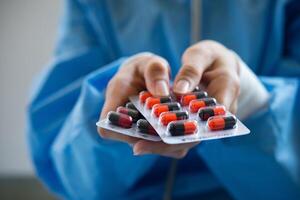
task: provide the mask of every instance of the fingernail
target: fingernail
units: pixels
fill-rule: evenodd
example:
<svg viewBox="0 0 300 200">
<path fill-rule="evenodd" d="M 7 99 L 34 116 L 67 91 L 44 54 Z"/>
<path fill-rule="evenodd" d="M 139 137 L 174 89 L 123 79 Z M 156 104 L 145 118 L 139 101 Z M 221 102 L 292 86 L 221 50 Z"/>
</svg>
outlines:
<svg viewBox="0 0 300 200">
<path fill-rule="evenodd" d="M 189 88 L 189 84 L 190 85 L 188 81 L 183 79 L 181 80 L 179 80 L 176 84 L 174 88 L 174 91 L 178 93 L 187 93 Z"/>
<path fill-rule="evenodd" d="M 160 80 L 156 82 L 155 89 L 156 95 L 161 96 L 168 96 L 169 94 L 169 88 L 167 82 L 164 80 Z"/>
</svg>

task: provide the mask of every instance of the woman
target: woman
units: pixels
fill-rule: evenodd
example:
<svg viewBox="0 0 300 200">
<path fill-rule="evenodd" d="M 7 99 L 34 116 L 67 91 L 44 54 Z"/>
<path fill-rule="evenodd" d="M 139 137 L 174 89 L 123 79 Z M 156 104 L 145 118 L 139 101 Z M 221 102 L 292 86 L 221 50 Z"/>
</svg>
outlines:
<svg viewBox="0 0 300 200">
<path fill-rule="evenodd" d="M 300 177 L 299 172 L 299 115 L 300 107 L 297 101 L 299 94 L 300 60 L 300 5 L 298 1 L 226 1 L 135 1 L 67 0 L 59 39 L 54 59 L 36 84 L 28 110 L 29 128 L 28 135 L 32 157 L 38 175 L 51 190 L 63 198 L 71 199 L 167 199 L 171 197 L 178 199 L 220 198 L 227 199 L 294 199 L 299 198 Z M 171 78 L 174 82 L 174 90 L 178 93 L 187 93 L 199 84 L 203 85 L 211 96 L 215 97 L 230 110 L 242 118 L 251 131 L 249 136 L 203 142 L 199 144 L 171 145 L 140 140 L 99 129 L 100 138 L 95 127 L 100 111 L 102 119 L 107 112 L 128 101 L 128 96 L 146 89 L 159 96 L 167 96 Z M 182 158 L 177 163 L 172 158 Z"/>
</svg>

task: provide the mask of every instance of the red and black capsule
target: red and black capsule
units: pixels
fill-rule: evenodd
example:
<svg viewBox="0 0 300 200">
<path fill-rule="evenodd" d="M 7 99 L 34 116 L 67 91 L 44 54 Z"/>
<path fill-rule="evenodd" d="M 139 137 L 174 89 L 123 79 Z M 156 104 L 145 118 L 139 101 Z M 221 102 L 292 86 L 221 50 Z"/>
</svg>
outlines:
<svg viewBox="0 0 300 200">
<path fill-rule="evenodd" d="M 185 94 L 174 94 L 176 100 L 180 102 L 182 98 L 184 95 Z M 191 92 L 200 92 L 201 90 L 199 86 L 196 86 L 194 90 Z"/>
<path fill-rule="evenodd" d="M 175 103 L 173 103 L 157 104 L 153 106 L 152 111 L 153 114 L 157 117 L 159 117 L 161 113 L 169 111 L 176 111 L 181 109 L 179 108 L 181 108 L 179 103 L 173 102 Z"/>
<path fill-rule="evenodd" d="M 184 106 L 190 105 L 189 104 L 192 100 L 204 98 L 208 96 L 206 92 L 204 91 L 197 91 L 199 92 L 194 92 L 189 94 L 183 95 L 181 99 L 181 104 Z"/>
<path fill-rule="evenodd" d="M 201 91 L 201 90 L 199 86 L 196 86 L 193 91 L 193 92 L 197 92 Z"/>
<path fill-rule="evenodd" d="M 216 100 L 213 98 L 202 98 L 204 99 L 199 99 L 191 101 L 189 105 L 189 110 L 193 113 L 199 112 L 198 111 L 199 109 L 204 107 L 211 106 L 215 106 L 216 104 Z"/>
<path fill-rule="evenodd" d="M 157 104 L 166 103 L 171 102 L 171 97 L 148 97 L 145 104 L 147 105 L 145 106 L 149 109 L 152 109 L 153 106 Z"/>
<path fill-rule="evenodd" d="M 237 121 L 236 117 L 234 116 L 215 116 L 208 119 L 207 124 L 210 130 L 214 131 L 217 130 L 223 130 L 235 128 Z"/>
<path fill-rule="evenodd" d="M 151 135 L 158 135 L 154 128 L 151 125 L 148 121 L 144 119 L 141 119 L 137 121 L 137 127 L 140 132 L 143 133 Z"/>
<path fill-rule="evenodd" d="M 165 112 L 161 114 L 159 120 L 162 125 L 167 126 L 170 122 L 175 121 L 188 119 L 189 116 L 187 111 L 171 111 L 169 112 Z"/>
<path fill-rule="evenodd" d="M 117 111 L 118 113 L 122 113 L 128 115 L 132 117 L 133 122 L 135 122 L 141 118 L 141 114 L 136 110 L 131 109 L 124 107 L 121 106 L 117 108 Z"/>
<path fill-rule="evenodd" d="M 198 112 L 198 115 L 201 120 L 204 121 L 208 120 L 209 117 L 221 115 L 225 115 L 226 111 L 224 106 L 215 106 L 213 107 L 208 107 L 200 108 Z"/>
<path fill-rule="evenodd" d="M 174 122 L 169 125 L 169 131 L 170 135 L 175 136 L 179 136 L 190 135 L 196 133 L 197 129 L 197 122 L 192 120 L 188 120 L 190 121 L 186 121 Z"/>
<path fill-rule="evenodd" d="M 153 96 L 150 92 L 146 91 L 141 91 L 139 94 L 139 99 L 141 103 L 145 103 L 148 97 L 152 97 Z"/>
<path fill-rule="evenodd" d="M 126 103 L 125 107 L 130 109 L 137 110 L 137 109 L 132 102 L 127 102 L 129 103 Z"/>
<path fill-rule="evenodd" d="M 125 128 L 131 128 L 132 126 L 133 121 L 131 116 L 121 113 L 118 113 L 116 112 L 112 111 L 108 113 L 108 119 L 112 124 Z"/>
</svg>

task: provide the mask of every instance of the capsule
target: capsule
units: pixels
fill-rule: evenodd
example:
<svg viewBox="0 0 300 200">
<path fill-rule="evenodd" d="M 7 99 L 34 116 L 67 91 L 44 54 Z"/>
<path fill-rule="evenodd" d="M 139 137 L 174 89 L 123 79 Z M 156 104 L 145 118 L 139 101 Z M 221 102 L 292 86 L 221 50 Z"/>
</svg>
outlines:
<svg viewBox="0 0 300 200">
<path fill-rule="evenodd" d="M 146 101 L 148 97 L 152 97 L 152 94 L 150 92 L 146 91 L 143 91 L 139 93 L 139 99 L 142 104 L 144 104 Z"/>
<path fill-rule="evenodd" d="M 140 132 L 143 133 L 151 135 L 157 135 L 157 132 L 155 130 L 148 121 L 144 119 L 141 119 L 137 121 L 137 127 Z"/>
<path fill-rule="evenodd" d="M 170 122 L 175 121 L 188 119 L 189 116 L 187 111 L 171 111 L 169 112 L 165 112 L 161 114 L 159 120 L 162 125 L 167 126 Z"/>
<path fill-rule="evenodd" d="M 129 103 L 126 103 L 125 107 L 129 109 L 137 110 L 137 109 L 132 102 L 127 102 Z"/>
<path fill-rule="evenodd" d="M 156 115 L 154 116 L 159 117 L 161 113 L 169 111 L 175 111 L 180 110 L 181 107 L 180 107 L 179 103 L 166 103 L 164 104 L 157 104 L 153 106 L 152 111 L 153 115 Z"/>
<path fill-rule="evenodd" d="M 185 94 L 174 94 L 176 100 L 180 102 L 181 100 L 184 95 Z M 196 86 L 194 90 L 193 89 L 192 93 L 196 92 L 200 92 L 201 90 L 199 86 Z"/>
<path fill-rule="evenodd" d="M 184 106 L 190 105 L 189 104 L 192 100 L 199 99 L 207 97 L 207 93 L 204 91 L 197 91 L 199 92 L 194 92 L 189 94 L 183 95 L 181 99 L 181 104 Z"/>
<path fill-rule="evenodd" d="M 193 113 L 199 112 L 198 111 L 199 109 L 204 107 L 211 106 L 217 105 L 216 104 L 216 100 L 213 98 L 203 98 L 205 99 L 194 100 L 190 102 L 189 107 L 190 111 Z"/>
<path fill-rule="evenodd" d="M 208 125 L 209 129 L 213 131 L 218 130 L 223 130 L 235 128 L 237 121 L 237 120 L 235 116 L 215 116 L 210 118 L 209 118 L 207 122 L 207 127 Z"/>
<path fill-rule="evenodd" d="M 197 92 L 201 91 L 201 90 L 199 86 L 196 86 L 193 91 L 193 92 Z"/>
<path fill-rule="evenodd" d="M 217 106 L 213 107 L 206 107 L 199 109 L 198 114 L 199 118 L 203 121 L 206 121 L 209 117 L 221 115 L 225 115 L 226 111 L 224 106 Z"/>
<path fill-rule="evenodd" d="M 168 131 L 169 130 L 170 135 L 175 136 L 179 136 L 190 135 L 196 133 L 197 129 L 197 122 L 192 120 L 188 120 L 190 121 L 186 121 L 174 122 L 170 123 L 169 127 Z"/>
<path fill-rule="evenodd" d="M 146 102 L 146 106 L 149 110 L 150 109 L 155 105 L 158 104 L 171 102 L 171 98 L 169 97 L 149 97 L 150 98 L 147 98 Z"/>
<path fill-rule="evenodd" d="M 124 107 L 121 106 L 117 108 L 117 112 L 120 113 L 122 113 L 128 115 L 132 117 L 133 122 L 135 122 L 139 119 L 141 118 L 141 114 L 136 110 L 131 109 Z"/>
<path fill-rule="evenodd" d="M 116 112 L 112 111 L 108 113 L 108 119 L 112 124 L 125 128 L 131 128 L 132 126 L 133 121 L 131 116 L 121 113 L 118 113 Z"/>
</svg>

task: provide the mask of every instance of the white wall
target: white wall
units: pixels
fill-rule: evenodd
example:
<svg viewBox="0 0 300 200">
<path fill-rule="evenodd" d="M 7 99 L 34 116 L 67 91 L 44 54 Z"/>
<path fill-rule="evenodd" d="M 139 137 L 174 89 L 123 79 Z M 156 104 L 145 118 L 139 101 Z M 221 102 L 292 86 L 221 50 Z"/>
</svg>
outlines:
<svg viewBox="0 0 300 200">
<path fill-rule="evenodd" d="M 59 0 L 0 0 L 0 175 L 27 175 L 33 173 L 31 164 L 28 156 L 25 135 L 25 108 L 29 86 L 33 77 L 47 62 L 51 56 L 55 40 L 60 9 L 61 4 Z"/>
</svg>

